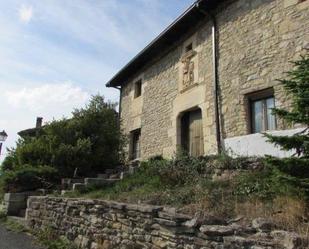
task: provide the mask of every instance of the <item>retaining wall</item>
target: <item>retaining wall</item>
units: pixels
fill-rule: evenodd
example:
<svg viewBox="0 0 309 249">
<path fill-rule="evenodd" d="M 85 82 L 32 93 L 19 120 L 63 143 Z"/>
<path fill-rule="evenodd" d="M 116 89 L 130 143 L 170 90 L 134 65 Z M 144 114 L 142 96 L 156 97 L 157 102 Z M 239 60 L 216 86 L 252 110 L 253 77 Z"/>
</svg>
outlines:
<svg viewBox="0 0 309 249">
<path fill-rule="evenodd" d="M 33 229 L 43 229 L 47 227 L 55 230 L 60 235 L 64 235 L 81 248 L 86 249 L 139 248 L 154 248 L 203 249 L 212 248 L 216 249 L 231 248 L 249 248 L 253 249 L 274 248 L 278 249 L 283 248 L 305 248 L 301 239 L 297 234 L 272 229 L 272 224 L 262 219 L 255 219 L 251 225 L 242 225 L 209 216 L 199 219 L 176 213 L 174 209 L 157 206 L 127 204 L 101 200 L 89 200 L 43 197 L 29 197 L 28 202 L 28 208 L 26 214 L 27 223 Z"/>
</svg>

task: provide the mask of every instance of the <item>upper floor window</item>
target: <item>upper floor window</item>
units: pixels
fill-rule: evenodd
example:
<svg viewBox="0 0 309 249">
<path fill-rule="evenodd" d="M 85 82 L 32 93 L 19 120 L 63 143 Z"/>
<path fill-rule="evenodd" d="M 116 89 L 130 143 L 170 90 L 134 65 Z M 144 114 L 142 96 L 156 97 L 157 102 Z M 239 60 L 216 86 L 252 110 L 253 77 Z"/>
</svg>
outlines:
<svg viewBox="0 0 309 249">
<path fill-rule="evenodd" d="M 141 96 L 142 92 L 142 80 L 137 80 L 139 81 L 135 82 L 134 87 L 134 98 L 136 98 L 140 96 Z"/>
<path fill-rule="evenodd" d="M 250 108 L 251 118 L 251 132 L 254 133 L 258 133 L 263 132 L 269 130 L 275 130 L 276 128 L 276 119 L 274 115 L 272 114 L 272 110 L 275 106 L 275 101 L 272 89 L 269 89 L 255 93 L 250 96 L 249 97 Z"/>
</svg>

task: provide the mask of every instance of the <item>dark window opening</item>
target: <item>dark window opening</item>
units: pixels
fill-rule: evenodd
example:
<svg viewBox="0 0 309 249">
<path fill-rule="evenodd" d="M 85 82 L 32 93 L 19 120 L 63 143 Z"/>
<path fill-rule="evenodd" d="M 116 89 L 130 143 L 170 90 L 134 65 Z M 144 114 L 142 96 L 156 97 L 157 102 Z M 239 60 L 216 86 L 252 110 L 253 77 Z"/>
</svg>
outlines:
<svg viewBox="0 0 309 249">
<path fill-rule="evenodd" d="M 270 130 L 275 130 L 276 128 L 276 119 L 275 115 L 272 114 L 272 110 L 275 106 L 275 100 L 272 89 L 265 89 L 267 90 L 257 92 L 249 95 L 249 100 L 250 108 L 249 106 L 250 113 L 251 133 L 258 133 Z"/>
<path fill-rule="evenodd" d="M 193 46 L 191 42 L 190 44 L 185 47 L 185 52 L 189 52 L 189 51 L 193 50 Z"/>
<path fill-rule="evenodd" d="M 130 159 L 133 160 L 140 158 L 140 141 L 141 131 L 142 130 L 138 129 L 131 132 L 131 154 Z"/>
<path fill-rule="evenodd" d="M 134 98 L 138 98 L 137 97 L 141 96 L 142 92 L 142 82 L 140 79 L 139 81 L 135 82 L 134 91 Z"/>
</svg>

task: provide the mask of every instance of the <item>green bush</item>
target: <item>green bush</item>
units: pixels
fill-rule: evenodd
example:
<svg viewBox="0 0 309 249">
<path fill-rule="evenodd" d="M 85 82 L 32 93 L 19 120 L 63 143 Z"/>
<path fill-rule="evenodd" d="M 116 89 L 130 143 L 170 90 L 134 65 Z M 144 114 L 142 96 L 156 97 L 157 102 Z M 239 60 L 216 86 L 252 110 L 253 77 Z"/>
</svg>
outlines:
<svg viewBox="0 0 309 249">
<path fill-rule="evenodd" d="M 40 188 L 51 188 L 58 177 L 57 176 L 57 170 L 51 167 L 45 166 L 41 166 L 35 167 L 28 165 L 22 167 L 13 171 L 6 171 L 2 177 L 3 185 L 3 191 L 8 192 L 18 192 L 29 191 L 34 190 Z"/>
<path fill-rule="evenodd" d="M 77 173 L 80 177 L 87 176 L 93 176 L 109 168 L 117 167 L 123 160 L 123 153 L 121 153 L 122 144 L 124 140 L 119 128 L 118 114 L 115 110 L 115 103 L 105 102 L 103 96 L 98 95 L 93 97 L 85 108 L 75 109 L 72 113 L 72 118 L 68 119 L 56 120 L 46 125 L 40 130 L 35 137 L 24 135 L 17 143 L 15 149 L 11 149 L 8 155 L 3 162 L 1 172 L 18 170 L 26 165 L 37 167 L 41 165 L 46 165 L 57 169 L 59 173 L 59 177 L 72 177 L 76 168 L 78 169 Z"/>
<path fill-rule="evenodd" d="M 306 188 L 299 186 L 300 180 L 295 178 L 295 182 L 291 181 L 291 177 L 280 170 L 276 167 L 271 165 L 267 165 L 263 170 L 253 171 L 246 172 L 240 175 L 237 179 L 237 185 L 235 190 L 235 194 L 243 198 L 256 198 L 266 200 L 271 200 L 278 196 L 297 196 L 302 198 L 306 196 Z"/>
</svg>

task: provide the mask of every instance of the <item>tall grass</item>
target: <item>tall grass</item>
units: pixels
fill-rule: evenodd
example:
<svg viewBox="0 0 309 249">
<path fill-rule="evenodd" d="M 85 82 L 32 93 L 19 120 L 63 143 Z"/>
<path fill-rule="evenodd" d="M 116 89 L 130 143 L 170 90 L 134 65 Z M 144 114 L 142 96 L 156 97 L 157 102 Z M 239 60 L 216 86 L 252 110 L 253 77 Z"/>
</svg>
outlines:
<svg viewBox="0 0 309 249">
<path fill-rule="evenodd" d="M 126 178 L 112 187 L 101 189 L 91 188 L 81 193 L 74 192 L 70 197 L 83 196 L 89 198 L 98 198 L 129 202 L 172 206 L 178 208 L 182 212 L 193 214 L 209 214 L 226 218 L 232 218 L 241 215 L 248 218 L 263 217 L 271 218 L 278 226 L 291 230 L 296 230 L 304 234 L 308 234 L 308 210 L 306 189 L 302 189 L 286 180 L 283 173 L 259 160 L 261 165 L 255 170 L 249 169 L 248 163 L 251 159 L 245 158 L 233 159 L 225 155 L 195 158 L 183 154 L 170 160 L 165 160 L 161 158 L 154 158 L 142 163 L 136 173 Z M 237 169 L 238 176 L 224 180 L 213 181 L 211 176 L 216 169 L 228 170 Z"/>
</svg>

